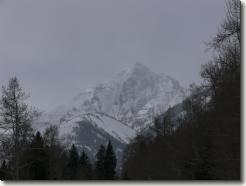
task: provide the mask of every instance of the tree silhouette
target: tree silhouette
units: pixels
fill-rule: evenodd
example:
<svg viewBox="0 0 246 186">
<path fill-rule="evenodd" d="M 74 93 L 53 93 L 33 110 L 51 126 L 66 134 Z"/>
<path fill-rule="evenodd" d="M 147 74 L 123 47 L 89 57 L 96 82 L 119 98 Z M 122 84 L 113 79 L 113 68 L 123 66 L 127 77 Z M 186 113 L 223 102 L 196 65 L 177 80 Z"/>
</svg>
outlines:
<svg viewBox="0 0 246 186">
<path fill-rule="evenodd" d="M 28 156 L 30 157 L 28 160 L 30 164 L 29 171 L 29 173 L 30 179 L 35 180 L 43 180 L 48 178 L 47 175 L 47 162 L 48 164 L 47 154 L 45 151 L 44 142 L 40 132 L 37 132 L 32 142 L 31 141 L 30 150 Z"/>
<path fill-rule="evenodd" d="M 103 178 L 104 180 L 104 171 L 105 171 L 104 167 L 105 153 L 106 151 L 104 145 L 101 145 L 96 155 L 97 160 L 96 161 L 95 169 L 96 179 L 102 180 Z"/>
<path fill-rule="evenodd" d="M 104 179 L 109 180 L 111 180 L 115 178 L 116 170 L 115 171 L 116 167 L 116 163 L 117 163 L 115 154 L 113 148 L 113 147 L 110 141 L 108 142 L 110 143 L 108 143 L 105 155 L 104 164 Z"/>
<path fill-rule="evenodd" d="M 66 169 L 66 173 L 65 177 L 68 179 L 77 179 L 78 164 L 79 160 L 79 156 L 77 150 L 77 149 L 74 144 L 73 144 L 69 152 L 68 159 L 67 167 Z"/>
<path fill-rule="evenodd" d="M 2 163 L 0 170 L 0 180 L 4 181 L 5 180 L 7 179 L 7 167 L 5 159 Z"/>
<path fill-rule="evenodd" d="M 80 157 L 79 162 L 79 166 L 78 175 L 79 179 L 84 179 L 89 180 L 87 179 L 92 179 L 92 167 L 89 159 L 87 155 L 84 150 L 83 150 Z"/>
<path fill-rule="evenodd" d="M 13 158 L 12 166 L 14 170 L 14 179 L 20 179 L 20 167 L 22 167 L 20 159 L 21 154 L 29 140 L 32 134 L 32 130 L 31 125 L 33 118 L 36 113 L 28 109 L 28 105 L 24 101 L 28 96 L 23 92 L 18 80 L 15 76 L 9 80 L 8 86 L 2 86 L 2 96 L 0 102 L 0 130 L 4 131 L 1 137 L 6 138 L 9 142 L 8 146 L 11 152 Z"/>
</svg>

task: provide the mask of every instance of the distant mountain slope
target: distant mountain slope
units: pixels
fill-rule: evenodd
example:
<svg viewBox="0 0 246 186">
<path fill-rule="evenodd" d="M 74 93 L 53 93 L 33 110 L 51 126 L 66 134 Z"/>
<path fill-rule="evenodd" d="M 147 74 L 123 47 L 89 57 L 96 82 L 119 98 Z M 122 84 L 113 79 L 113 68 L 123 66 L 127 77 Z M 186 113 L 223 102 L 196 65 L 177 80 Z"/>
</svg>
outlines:
<svg viewBox="0 0 246 186">
<path fill-rule="evenodd" d="M 58 125 L 61 135 L 69 143 L 73 142 L 79 146 L 85 148 L 94 155 L 100 144 L 104 144 L 110 139 L 119 153 L 123 150 L 124 145 L 128 143 L 130 139 L 134 137 L 137 133 L 151 124 L 153 119 L 156 115 L 164 112 L 170 107 L 179 103 L 185 98 L 185 94 L 184 90 L 176 80 L 170 77 L 155 73 L 142 64 L 136 63 L 133 67 L 118 74 L 111 80 L 100 84 L 77 95 L 69 104 L 55 108 L 52 112 L 46 113 L 41 118 L 37 127 L 42 130 L 51 124 Z"/>
</svg>

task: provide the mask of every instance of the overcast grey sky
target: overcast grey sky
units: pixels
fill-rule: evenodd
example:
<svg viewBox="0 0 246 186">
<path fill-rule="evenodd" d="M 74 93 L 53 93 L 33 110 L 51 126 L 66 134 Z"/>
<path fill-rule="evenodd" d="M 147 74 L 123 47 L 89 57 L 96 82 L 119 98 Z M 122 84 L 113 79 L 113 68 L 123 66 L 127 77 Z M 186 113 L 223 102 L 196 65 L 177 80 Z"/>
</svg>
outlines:
<svg viewBox="0 0 246 186">
<path fill-rule="evenodd" d="M 141 62 L 156 72 L 160 72 L 171 76 L 178 80 L 186 88 L 190 83 L 199 81 L 200 65 L 208 61 L 210 53 L 205 53 L 204 41 L 208 41 L 216 32 L 225 15 L 225 0 L 219 0 L 20 0 L 0 0 L 0 85 L 5 85 L 10 77 L 17 76 L 20 80 L 25 90 L 31 94 L 30 102 L 35 106 L 43 110 L 52 108 L 69 100 L 75 95 L 84 89 L 109 78 L 113 75 L 137 62 Z"/>
</svg>

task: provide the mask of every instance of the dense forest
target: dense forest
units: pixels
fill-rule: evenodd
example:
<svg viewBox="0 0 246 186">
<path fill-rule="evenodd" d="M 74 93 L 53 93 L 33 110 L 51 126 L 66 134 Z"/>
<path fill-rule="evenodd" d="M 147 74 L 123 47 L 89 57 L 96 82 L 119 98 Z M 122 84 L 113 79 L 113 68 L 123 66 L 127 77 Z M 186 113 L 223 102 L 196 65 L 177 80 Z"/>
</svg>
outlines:
<svg viewBox="0 0 246 186">
<path fill-rule="evenodd" d="M 178 117 L 173 117 L 174 108 L 170 108 L 163 114 L 155 118 L 154 125 L 148 129 L 151 134 L 146 136 L 146 132 L 141 133 L 128 144 L 125 150 L 121 169 L 117 169 L 117 159 L 110 140 L 106 147 L 102 143 L 94 159 L 90 159 L 83 149 L 80 153 L 75 145 L 65 146 L 59 140 L 58 128 L 54 126 L 49 127 L 42 134 L 32 128 L 33 121 L 39 114 L 36 110 L 29 107 L 25 102 L 27 97 L 16 78 L 11 78 L 8 85 L 2 87 L 2 96 L 0 102 L 0 180 L 111 180 L 115 179 L 126 180 L 210 180 L 241 180 L 240 133 L 240 116 L 241 96 L 240 92 L 241 76 L 241 36 L 240 13 L 241 5 L 239 0 L 227 1 L 227 15 L 218 32 L 206 45 L 208 49 L 212 51 L 214 57 L 206 65 L 202 66 L 201 75 L 203 84 L 190 86 L 190 95 L 182 102 L 182 111 Z"/>
<path fill-rule="evenodd" d="M 8 156 L 5 155 L 5 158 L 2 162 L 0 170 L 0 176 L 1 180 L 92 180 L 90 179 L 109 180 L 116 179 L 116 157 L 110 140 L 107 146 L 101 145 L 96 156 L 96 161 L 92 162 L 85 151 L 79 152 L 74 144 L 72 144 L 69 150 L 59 142 L 57 126 L 51 126 L 45 130 L 43 136 L 37 131 L 35 135 L 31 135 L 27 138 L 20 134 L 21 138 L 19 142 L 19 147 L 16 153 L 16 144 L 10 145 L 10 141 L 6 142 L 4 149 L 5 154 L 8 152 Z"/>
</svg>

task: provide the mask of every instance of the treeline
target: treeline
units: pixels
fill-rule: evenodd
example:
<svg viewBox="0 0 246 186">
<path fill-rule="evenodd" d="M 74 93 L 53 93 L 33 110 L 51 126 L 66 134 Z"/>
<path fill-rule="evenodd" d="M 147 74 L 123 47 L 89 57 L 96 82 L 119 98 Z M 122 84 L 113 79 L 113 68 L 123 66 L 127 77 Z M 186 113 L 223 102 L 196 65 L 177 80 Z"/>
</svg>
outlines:
<svg viewBox="0 0 246 186">
<path fill-rule="evenodd" d="M 2 95 L 0 101 L 0 179 L 3 180 L 61 180 L 88 180 L 92 179 L 105 180 L 111 180 L 116 179 L 116 165 L 117 161 L 113 147 L 110 141 L 108 143 L 106 148 L 101 144 L 95 159 L 91 160 L 88 156 L 85 151 L 79 152 L 74 144 L 71 148 L 63 145 L 61 140 L 59 140 L 58 128 L 55 126 L 51 126 L 44 131 L 43 135 L 39 132 L 35 132 L 33 125 L 39 114 L 36 110 L 29 108 L 25 101 L 28 97 L 22 89 L 16 77 L 10 79 L 8 85 L 2 87 Z"/>
<path fill-rule="evenodd" d="M 191 86 L 191 95 L 183 103 L 183 111 L 178 118 L 174 119 L 171 116 L 174 109 L 169 109 L 164 116 L 159 117 L 155 121 L 154 130 L 156 135 L 154 138 L 150 138 L 145 135 L 140 135 L 131 142 L 125 153 L 122 177 L 128 179 L 140 180 L 151 179 L 171 180 L 182 179 L 200 179 L 204 180 L 211 179 L 236 180 L 240 179 L 240 81 L 240 65 L 241 67 L 240 54 L 240 1 L 228 1 L 227 5 L 228 11 L 227 16 L 213 40 L 208 43 L 208 47 L 213 50 L 214 56 L 212 60 L 203 67 L 201 74 L 204 80 L 201 86 Z"/>
<path fill-rule="evenodd" d="M 68 150 L 59 143 L 57 127 L 52 126 L 47 128 L 43 135 L 43 137 L 39 131 L 34 135 L 28 143 L 22 144 L 22 148 L 21 152 L 19 156 L 19 172 L 17 177 L 16 173 L 15 160 L 14 158 L 6 159 L 2 161 L 0 171 L 0 179 L 3 180 L 93 180 L 111 180 L 116 179 L 116 159 L 114 151 L 111 142 L 108 143 L 107 148 L 101 145 L 96 156 L 96 160 L 94 164 L 83 149 L 81 153 L 79 153 L 75 145 L 72 145 L 70 149 Z M 14 155 L 12 153 L 12 158 Z"/>
<path fill-rule="evenodd" d="M 34 132 L 33 125 L 35 118 L 39 116 L 39 113 L 33 109 L 29 108 L 25 101 L 28 96 L 23 91 L 16 77 L 10 79 L 8 85 L 2 87 L 2 96 L 0 100 L 0 166 L 0 180 L 54 180 L 58 179 L 61 180 L 66 179 L 70 180 L 111 179 L 116 179 L 116 158 L 114 150 L 110 141 L 109 142 L 106 149 L 102 144 L 97 154 L 96 159 L 92 163 L 84 150 L 80 154 L 75 145 L 72 145 L 70 149 L 62 144 L 59 138 L 58 130 L 56 126 L 51 126 L 44 131 L 43 135 L 39 132 Z"/>
</svg>

